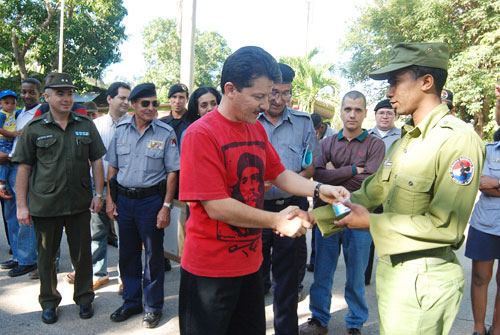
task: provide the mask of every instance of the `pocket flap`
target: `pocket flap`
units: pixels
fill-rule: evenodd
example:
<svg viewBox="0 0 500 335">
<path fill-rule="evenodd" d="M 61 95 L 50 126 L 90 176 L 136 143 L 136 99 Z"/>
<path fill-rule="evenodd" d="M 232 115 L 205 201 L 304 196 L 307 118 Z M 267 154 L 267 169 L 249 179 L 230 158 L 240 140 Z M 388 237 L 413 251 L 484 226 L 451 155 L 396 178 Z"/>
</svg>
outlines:
<svg viewBox="0 0 500 335">
<path fill-rule="evenodd" d="M 435 179 L 427 177 L 420 176 L 398 175 L 397 174 L 397 178 L 395 175 L 395 182 L 397 186 L 407 190 L 415 192 L 429 192 L 433 185 Z"/>
<path fill-rule="evenodd" d="M 56 137 L 48 137 L 50 138 L 45 138 L 37 139 L 36 142 L 36 146 L 42 148 L 47 148 L 51 146 L 56 143 L 57 140 Z"/>
</svg>

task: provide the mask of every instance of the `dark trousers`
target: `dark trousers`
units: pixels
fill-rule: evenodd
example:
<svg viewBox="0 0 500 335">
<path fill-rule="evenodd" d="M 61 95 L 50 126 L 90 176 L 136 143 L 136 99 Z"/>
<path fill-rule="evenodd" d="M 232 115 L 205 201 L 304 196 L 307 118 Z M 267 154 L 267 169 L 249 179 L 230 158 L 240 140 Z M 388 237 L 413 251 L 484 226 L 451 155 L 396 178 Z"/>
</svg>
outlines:
<svg viewBox="0 0 500 335">
<path fill-rule="evenodd" d="M 223 278 L 219 277 L 207 277 L 197 276 L 188 272 L 181 268 L 181 276 L 179 298 L 179 312 L 180 334 L 185 335 L 264 335 L 266 331 L 264 297 L 261 271 L 244 276 Z"/>
<path fill-rule="evenodd" d="M 305 266 L 307 259 L 307 249 L 305 235 L 298 238 L 281 237 L 273 232 L 271 229 L 263 229 L 262 238 L 263 262 L 261 269 L 264 280 L 264 286 L 267 291 L 271 286 L 270 279 L 270 272 L 272 272 L 272 285 L 274 293 L 273 309 L 274 313 L 274 327 L 277 335 L 284 334 L 298 334 L 298 318 L 297 314 L 298 296 L 298 289 L 301 283 L 305 273 Z M 304 210 L 308 210 L 309 204 L 306 197 L 294 197 L 282 204 L 276 204 L 276 201 L 265 201 L 264 209 L 273 212 L 278 212 L 291 205 L 295 205 Z"/>
<path fill-rule="evenodd" d="M 119 260 L 120 274 L 123 284 L 123 308 L 137 308 L 142 306 L 142 297 L 144 293 L 144 308 L 146 312 L 161 312 L 163 307 L 164 293 L 164 269 L 163 242 L 164 230 L 157 228 L 157 215 L 164 201 L 160 195 L 154 195 L 141 199 L 131 199 L 119 194 L 117 200 L 118 222 L 120 238 L 119 249 Z M 144 273 L 142 269 L 142 245 L 144 245 L 145 253 L 145 260 Z"/>
<path fill-rule="evenodd" d="M 40 290 L 39 301 L 42 309 L 57 307 L 61 300 L 61 296 L 57 289 L 56 262 L 59 250 L 63 227 L 66 233 L 70 256 L 75 272 L 75 278 L 73 300 L 79 305 L 92 302 L 94 298 L 94 293 L 92 289 L 92 267 L 91 248 L 90 225 L 90 211 L 67 216 L 53 217 L 33 217 L 37 243 L 38 261 L 37 263 L 39 271 L 40 281 Z"/>
</svg>

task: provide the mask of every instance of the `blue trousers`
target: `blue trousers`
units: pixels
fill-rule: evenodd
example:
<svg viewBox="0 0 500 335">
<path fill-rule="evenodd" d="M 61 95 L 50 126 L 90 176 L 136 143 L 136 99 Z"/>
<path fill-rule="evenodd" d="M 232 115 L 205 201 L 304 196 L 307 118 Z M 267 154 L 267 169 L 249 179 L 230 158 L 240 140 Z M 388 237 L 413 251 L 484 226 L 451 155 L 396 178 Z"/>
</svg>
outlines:
<svg viewBox="0 0 500 335">
<path fill-rule="evenodd" d="M 364 323 L 368 318 L 368 309 L 365 297 L 365 279 L 364 274 L 368 262 L 370 246 L 372 239 L 370 233 L 366 231 L 352 230 L 346 228 L 340 232 L 327 238 L 323 238 L 319 229 L 316 230 L 315 240 L 316 244 L 316 250 L 314 276 L 314 281 L 310 289 L 310 309 L 312 313 L 312 318 L 318 320 L 322 326 L 327 326 L 331 317 L 330 310 L 333 279 L 342 246 L 346 266 L 345 298 L 348 305 L 348 312 L 346 316 L 346 328 L 356 328 L 361 329 Z"/>
<path fill-rule="evenodd" d="M 164 201 L 160 195 L 154 195 L 141 199 L 131 199 L 119 194 L 117 200 L 118 222 L 120 234 L 119 255 L 119 261 L 120 273 L 123 284 L 123 308 L 139 308 L 142 304 L 142 297 L 144 293 L 144 308 L 146 312 L 162 312 L 164 297 L 164 265 L 163 242 L 164 230 L 156 228 L 157 220 L 157 215 Z M 143 272 L 141 256 L 143 244 L 145 249 L 145 263 Z"/>
</svg>

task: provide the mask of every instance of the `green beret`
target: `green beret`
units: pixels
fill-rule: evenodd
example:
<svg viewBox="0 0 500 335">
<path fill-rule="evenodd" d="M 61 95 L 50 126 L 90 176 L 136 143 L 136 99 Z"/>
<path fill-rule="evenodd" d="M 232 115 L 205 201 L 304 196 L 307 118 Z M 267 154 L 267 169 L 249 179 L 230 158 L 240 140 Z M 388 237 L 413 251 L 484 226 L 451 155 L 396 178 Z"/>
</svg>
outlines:
<svg viewBox="0 0 500 335">
<path fill-rule="evenodd" d="M 388 79 L 390 73 L 413 65 L 435 68 L 446 70 L 448 69 L 449 52 L 447 43 L 424 43 L 415 42 L 411 43 L 400 43 L 395 46 L 391 53 L 390 64 L 369 74 L 370 78 L 377 80 L 381 80 Z"/>
<path fill-rule="evenodd" d="M 47 75 L 45 79 L 44 86 L 46 88 L 71 88 L 75 89 L 76 88 L 73 84 L 73 83 L 72 79 L 70 75 L 66 73 L 62 73 L 52 72 Z"/>
</svg>

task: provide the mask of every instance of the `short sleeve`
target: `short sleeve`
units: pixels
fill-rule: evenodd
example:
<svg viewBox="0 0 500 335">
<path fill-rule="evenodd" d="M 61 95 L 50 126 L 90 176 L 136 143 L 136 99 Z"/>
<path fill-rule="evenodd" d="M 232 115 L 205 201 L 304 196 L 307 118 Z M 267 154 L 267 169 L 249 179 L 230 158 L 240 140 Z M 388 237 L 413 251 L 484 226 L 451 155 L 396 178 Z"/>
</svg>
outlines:
<svg viewBox="0 0 500 335">
<path fill-rule="evenodd" d="M 268 181 L 276 179 L 284 170 L 285 172 L 285 166 L 282 164 L 279 156 L 275 149 L 269 141 L 266 134 L 264 134 L 265 142 L 266 165 L 265 172 L 264 180 Z M 264 128 L 261 126 L 263 131 L 265 132 Z"/>
<path fill-rule="evenodd" d="M 166 145 L 164 151 L 165 155 L 164 156 L 164 163 L 166 168 L 167 174 L 174 171 L 178 171 L 180 168 L 180 162 L 178 145 L 175 133 L 174 131 L 171 131 L 168 137 Z"/>
<path fill-rule="evenodd" d="M 6 120 L 6 115 L 4 113 L 0 113 L 0 128 L 2 128 Z"/>
</svg>

